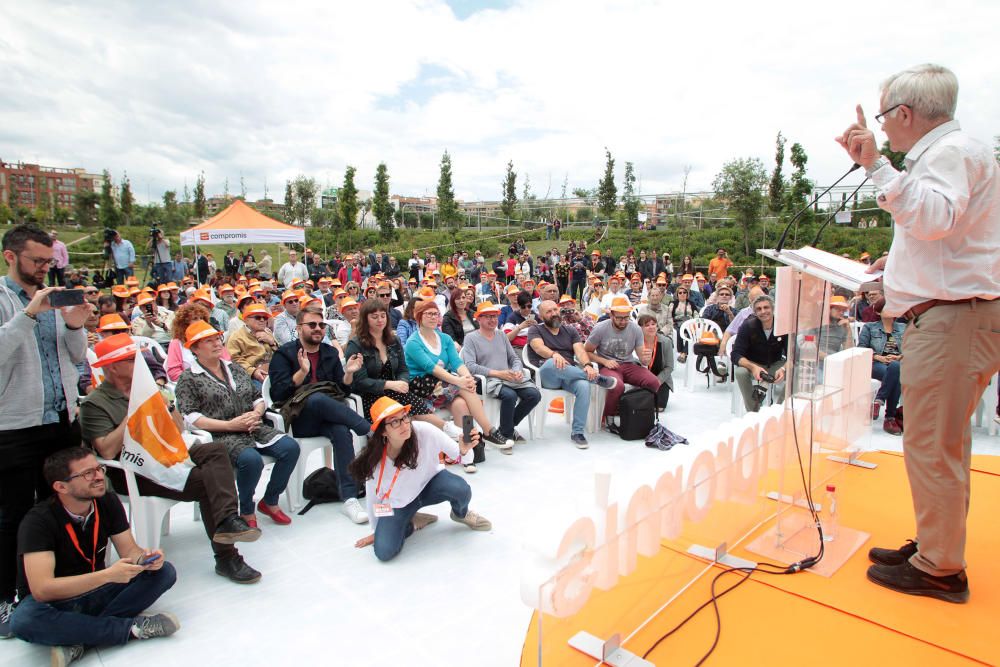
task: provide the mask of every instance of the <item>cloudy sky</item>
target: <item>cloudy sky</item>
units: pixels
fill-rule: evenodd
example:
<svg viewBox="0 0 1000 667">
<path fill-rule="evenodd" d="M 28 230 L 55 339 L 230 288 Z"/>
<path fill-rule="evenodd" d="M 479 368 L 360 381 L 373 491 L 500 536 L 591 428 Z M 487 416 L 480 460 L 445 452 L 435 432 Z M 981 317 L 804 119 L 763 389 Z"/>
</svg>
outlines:
<svg viewBox="0 0 1000 667">
<path fill-rule="evenodd" d="M 626 160 L 634 162 L 643 194 L 679 191 L 689 166 L 688 191 L 708 188 L 724 161 L 737 157 L 759 157 L 771 169 L 776 132 L 805 145 L 810 176 L 821 183 L 834 180 L 850 164 L 831 138 L 853 120 L 855 103 L 862 102 L 870 118 L 878 109 L 878 82 L 913 63 L 939 62 L 955 70 L 961 85 L 958 114 L 964 128 L 987 142 L 1000 133 L 1000 92 L 996 51 L 1000 4 L 994 0 L 939 2 L 693 2 L 529 0 L 411 0 L 352 2 L 74 2 L 5 2 L 0 18 L 0 159 L 111 171 L 117 180 L 126 169 L 140 201 L 189 184 L 204 170 L 208 193 L 239 192 L 241 172 L 251 199 L 269 193 L 282 200 L 285 180 L 304 173 L 324 185 L 341 183 L 345 164 L 358 168 L 357 186 L 370 189 L 377 163 L 388 163 L 393 194 L 434 194 L 442 151 L 452 154 L 457 197 L 496 200 L 508 159 L 519 173 L 519 196 L 525 174 L 535 194 L 558 196 L 565 178 L 570 187 L 593 187 L 602 173 L 606 146 L 616 159 L 619 180 Z"/>
</svg>

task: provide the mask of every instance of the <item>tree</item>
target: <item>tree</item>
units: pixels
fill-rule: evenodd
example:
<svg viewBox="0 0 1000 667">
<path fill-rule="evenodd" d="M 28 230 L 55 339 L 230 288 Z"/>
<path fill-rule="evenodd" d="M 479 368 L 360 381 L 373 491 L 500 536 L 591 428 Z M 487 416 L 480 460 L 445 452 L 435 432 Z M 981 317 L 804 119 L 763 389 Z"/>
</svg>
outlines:
<svg viewBox="0 0 1000 667">
<path fill-rule="evenodd" d="M 604 174 L 599 183 L 596 194 L 598 210 L 602 217 L 607 220 L 611 218 L 616 210 L 617 196 L 617 188 L 614 181 L 614 166 L 615 162 L 610 152 L 606 147 L 606 162 Z"/>
<path fill-rule="evenodd" d="M 358 191 L 354 181 L 356 170 L 354 166 L 347 166 L 345 172 L 343 186 L 338 193 L 338 203 L 340 214 L 341 228 L 345 230 L 351 230 L 355 229 L 359 210 Z"/>
<path fill-rule="evenodd" d="M 629 242 L 631 245 L 631 229 L 638 224 L 638 214 L 640 206 L 640 200 L 635 194 L 635 186 L 636 178 L 634 172 L 634 166 L 632 162 L 626 162 L 624 176 L 622 200 L 625 217 L 626 226 L 629 231 Z"/>
<path fill-rule="evenodd" d="M 294 224 L 294 217 L 292 213 L 295 206 L 294 188 L 293 187 L 291 181 L 286 181 L 284 201 L 286 214 L 288 221 Z"/>
<path fill-rule="evenodd" d="M 906 152 L 896 152 L 891 150 L 890 143 L 887 139 L 883 144 L 880 150 L 880 153 L 887 158 L 896 170 L 899 171 L 903 169 Z"/>
<path fill-rule="evenodd" d="M 393 239 L 396 231 L 393 220 L 393 207 L 389 200 L 389 178 L 386 164 L 382 162 L 377 166 L 372 203 L 373 211 L 380 230 L 382 239 L 388 241 Z"/>
<path fill-rule="evenodd" d="M 771 177 L 768 190 L 769 196 L 768 205 L 771 212 L 777 214 L 784 208 L 784 198 L 786 186 L 782 171 L 785 153 L 785 145 L 786 141 L 779 130 L 776 140 L 775 163 L 775 167 Z"/>
<path fill-rule="evenodd" d="M 505 177 L 502 183 L 502 193 L 501 210 L 504 217 L 509 221 L 514 215 L 518 200 L 516 192 L 516 182 L 517 174 L 513 168 L 513 163 L 511 159 L 507 165 Z"/>
<path fill-rule="evenodd" d="M 449 153 L 446 149 L 441 159 L 439 181 L 437 188 L 437 214 L 442 223 L 457 227 L 461 219 L 458 207 L 455 199 L 452 178 L 452 165 Z"/>
<path fill-rule="evenodd" d="M 806 205 L 813 188 L 813 182 L 805 176 L 808 158 L 801 144 L 796 142 L 792 145 L 790 153 L 790 161 L 795 168 L 791 176 L 791 186 L 787 196 L 786 210 L 797 210 Z M 805 211 L 801 217 L 801 221 L 808 222 L 813 219 L 813 213 L 811 209 Z"/>
<path fill-rule="evenodd" d="M 723 201 L 735 214 L 736 219 L 743 231 L 745 255 L 750 256 L 750 235 L 754 226 L 759 220 L 764 200 L 763 190 L 767 182 L 767 175 L 762 163 L 756 158 L 739 158 L 726 163 L 719 174 L 715 178 L 712 186 L 717 198 Z"/>
<path fill-rule="evenodd" d="M 97 218 L 98 194 L 90 190 L 79 190 L 75 196 L 74 201 L 74 209 L 73 216 L 77 224 L 85 227 L 94 226 L 97 222 Z"/>
<path fill-rule="evenodd" d="M 131 190 L 130 181 L 125 171 L 121 184 L 120 193 L 120 204 L 123 221 L 126 225 L 131 224 L 133 212 L 134 198 Z"/>
<path fill-rule="evenodd" d="M 286 211 L 293 224 L 305 225 L 312 222 L 311 215 L 316 206 L 316 196 L 319 187 L 315 180 L 300 174 L 290 183 L 292 194 L 292 204 L 290 208 L 286 200 Z M 288 196 L 286 187 L 286 197 Z"/>
<path fill-rule="evenodd" d="M 1000 163 L 1000 135 L 996 135 L 994 138 L 994 155 L 996 160 Z"/>
<path fill-rule="evenodd" d="M 68 224 L 70 220 L 70 210 L 60 207 L 56 207 L 53 211 L 52 219 L 54 224 L 58 226 L 64 226 Z"/>
<path fill-rule="evenodd" d="M 119 212 L 112 191 L 111 177 L 108 171 L 104 169 L 101 192 L 99 202 L 99 221 L 102 226 L 106 228 L 117 228 L 119 221 Z"/>
<path fill-rule="evenodd" d="M 197 178 L 194 190 L 194 212 L 196 217 L 200 218 L 204 218 L 206 214 L 205 180 L 204 176 L 204 172 L 201 172 Z"/>
<path fill-rule="evenodd" d="M 170 190 L 163 193 L 163 218 L 166 225 L 180 225 L 184 220 L 184 215 L 178 203 L 176 191 Z"/>
<path fill-rule="evenodd" d="M 561 188 L 561 194 L 560 198 L 564 206 L 560 214 L 563 221 L 566 221 L 568 218 L 568 210 L 565 205 L 566 204 L 568 184 L 568 173 L 566 173 Z"/>
<path fill-rule="evenodd" d="M 247 192 L 244 177 L 241 170 L 240 177 L 240 196 L 239 198 L 245 201 L 247 197 Z"/>
</svg>

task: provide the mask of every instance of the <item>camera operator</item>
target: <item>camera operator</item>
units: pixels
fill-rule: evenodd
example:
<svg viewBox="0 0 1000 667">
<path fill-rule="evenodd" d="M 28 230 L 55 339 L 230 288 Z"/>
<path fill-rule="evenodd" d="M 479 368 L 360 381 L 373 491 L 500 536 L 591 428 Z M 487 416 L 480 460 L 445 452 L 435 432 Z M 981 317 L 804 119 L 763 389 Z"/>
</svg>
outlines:
<svg viewBox="0 0 1000 667">
<path fill-rule="evenodd" d="M 151 227 L 149 239 L 145 248 L 152 253 L 152 260 L 153 264 L 152 273 L 154 280 L 158 285 L 169 281 L 172 270 L 172 264 L 169 240 L 165 238 L 162 231 L 156 227 Z"/>
<path fill-rule="evenodd" d="M 735 369 L 735 378 L 748 412 L 758 412 L 767 388 L 764 383 L 774 384 L 774 397 L 779 402 L 783 402 L 785 392 L 784 387 L 787 339 L 787 335 L 774 336 L 774 301 L 769 295 L 762 295 L 753 300 L 753 314 L 741 325 L 734 342 L 731 359 Z M 753 382 L 758 383 L 757 387 L 753 387 Z"/>
</svg>

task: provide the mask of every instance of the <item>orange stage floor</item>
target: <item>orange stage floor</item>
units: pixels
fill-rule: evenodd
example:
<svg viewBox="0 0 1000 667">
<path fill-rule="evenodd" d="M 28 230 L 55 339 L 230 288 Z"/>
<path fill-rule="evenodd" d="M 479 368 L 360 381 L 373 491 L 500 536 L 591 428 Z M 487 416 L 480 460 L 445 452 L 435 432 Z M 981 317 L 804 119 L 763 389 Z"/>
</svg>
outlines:
<svg viewBox="0 0 1000 667">
<path fill-rule="evenodd" d="M 995 628 L 1000 615 L 1000 566 L 994 556 L 1000 552 L 1000 533 L 996 532 L 995 508 L 1000 507 L 1000 457 L 974 456 L 967 556 L 971 601 L 963 606 L 895 593 L 866 581 L 867 551 L 873 545 L 895 547 L 914 535 L 912 508 L 902 457 L 889 453 L 870 453 L 862 458 L 879 464 L 877 469 L 846 468 L 837 478 L 840 524 L 869 532 L 872 540 L 856 552 L 830 579 L 805 572 L 785 577 L 758 574 L 719 601 L 723 633 L 709 664 L 917 664 L 921 665 L 1000 664 L 1000 641 Z M 588 619 L 601 619 L 604 627 L 610 615 L 619 618 L 623 638 L 644 619 L 629 614 L 636 598 L 665 597 L 682 581 L 705 566 L 702 562 L 666 547 L 654 559 L 641 558 L 637 571 L 610 591 L 596 591 L 572 622 L 544 617 L 542 664 L 574 667 L 596 663 L 565 643 L 578 630 L 588 630 Z M 713 611 L 709 608 L 657 647 L 647 658 L 658 665 L 693 664 L 711 648 L 716 629 Z M 713 568 L 623 646 L 641 656 L 658 638 L 708 598 L 711 579 L 718 570 Z M 528 630 L 521 662 L 526 667 L 538 666 L 537 612 Z M 739 575 L 729 574 L 719 581 L 719 591 L 736 582 Z M 732 554 L 753 560 L 756 556 L 737 545 Z"/>
</svg>

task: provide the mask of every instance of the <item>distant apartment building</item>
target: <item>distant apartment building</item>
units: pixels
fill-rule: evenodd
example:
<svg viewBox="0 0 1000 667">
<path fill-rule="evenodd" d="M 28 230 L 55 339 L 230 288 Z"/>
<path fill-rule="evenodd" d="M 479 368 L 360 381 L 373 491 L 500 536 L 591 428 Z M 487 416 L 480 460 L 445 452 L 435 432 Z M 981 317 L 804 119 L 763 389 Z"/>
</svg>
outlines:
<svg viewBox="0 0 1000 667">
<path fill-rule="evenodd" d="M 73 209 L 75 195 L 81 191 L 100 191 L 102 176 L 89 173 L 80 168 L 70 169 L 44 166 L 22 162 L 8 163 L 0 160 L 0 201 L 10 206 L 17 205 L 35 209 L 43 199 L 56 207 L 67 209 Z"/>
</svg>

